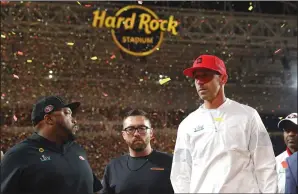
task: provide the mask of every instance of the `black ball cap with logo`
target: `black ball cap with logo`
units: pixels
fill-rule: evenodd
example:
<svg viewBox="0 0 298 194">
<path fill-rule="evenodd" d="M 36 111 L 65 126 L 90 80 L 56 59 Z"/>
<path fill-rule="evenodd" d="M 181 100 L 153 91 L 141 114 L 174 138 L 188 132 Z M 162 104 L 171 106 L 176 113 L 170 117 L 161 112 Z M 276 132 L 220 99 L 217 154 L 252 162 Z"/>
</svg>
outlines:
<svg viewBox="0 0 298 194">
<path fill-rule="evenodd" d="M 34 104 L 31 116 L 31 119 L 34 126 L 38 124 L 39 122 L 43 120 L 45 115 L 50 113 L 61 109 L 67 107 L 71 109 L 73 113 L 80 105 L 80 102 L 66 103 L 65 102 L 62 97 L 58 96 L 46 96 L 48 97 L 44 97 L 37 101 L 36 104 Z"/>
</svg>

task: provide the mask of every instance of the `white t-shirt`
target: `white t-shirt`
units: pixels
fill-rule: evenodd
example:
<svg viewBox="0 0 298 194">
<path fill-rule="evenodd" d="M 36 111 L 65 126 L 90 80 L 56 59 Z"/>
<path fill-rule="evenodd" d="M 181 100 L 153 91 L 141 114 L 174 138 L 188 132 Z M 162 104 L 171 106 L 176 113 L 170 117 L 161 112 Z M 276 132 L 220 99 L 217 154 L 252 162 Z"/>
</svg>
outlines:
<svg viewBox="0 0 298 194">
<path fill-rule="evenodd" d="M 283 152 L 276 157 L 276 168 L 278 176 L 278 193 L 285 193 L 285 181 L 286 183 L 285 178 L 286 180 L 285 169 L 286 167 L 282 164 L 286 162 L 286 158 L 290 156 L 289 155 L 287 151 L 285 151 Z"/>
<path fill-rule="evenodd" d="M 227 99 L 218 109 L 211 110 L 201 107 L 185 118 L 179 126 L 173 159 L 171 175 L 171 180 L 175 193 L 220 193 L 224 192 L 233 193 L 277 193 L 277 175 L 275 167 L 276 163 L 272 145 L 269 135 L 259 115 L 256 110 L 252 108 L 229 99 Z"/>
</svg>

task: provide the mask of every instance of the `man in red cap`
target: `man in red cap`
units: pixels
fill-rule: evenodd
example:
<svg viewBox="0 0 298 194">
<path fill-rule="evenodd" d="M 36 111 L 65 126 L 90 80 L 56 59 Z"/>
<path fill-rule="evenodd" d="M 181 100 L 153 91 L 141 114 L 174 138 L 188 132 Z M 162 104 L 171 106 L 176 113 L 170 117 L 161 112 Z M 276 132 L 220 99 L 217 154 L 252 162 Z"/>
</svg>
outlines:
<svg viewBox="0 0 298 194">
<path fill-rule="evenodd" d="M 271 141 L 268 133 L 257 111 L 251 107 L 239 103 L 225 97 L 224 88 L 228 78 L 224 62 L 216 56 L 208 55 L 202 55 L 197 58 L 191 68 L 184 70 L 184 75 L 194 78 L 196 89 L 200 98 L 205 102 L 197 110 L 193 112 L 184 119 L 179 126 L 178 131 L 173 160 L 171 175 L 171 180 L 175 193 L 276 193 L 277 189 L 277 174 L 275 168 L 275 157 Z"/>
<path fill-rule="evenodd" d="M 278 178 L 278 193 L 285 193 L 286 173 L 287 164 L 286 159 L 294 153 L 298 151 L 298 128 L 297 117 L 297 113 L 290 113 L 286 118 L 281 120 L 278 124 L 278 128 L 279 128 L 283 130 L 284 141 L 287 147 L 285 151 L 280 154 L 276 157 Z"/>
</svg>

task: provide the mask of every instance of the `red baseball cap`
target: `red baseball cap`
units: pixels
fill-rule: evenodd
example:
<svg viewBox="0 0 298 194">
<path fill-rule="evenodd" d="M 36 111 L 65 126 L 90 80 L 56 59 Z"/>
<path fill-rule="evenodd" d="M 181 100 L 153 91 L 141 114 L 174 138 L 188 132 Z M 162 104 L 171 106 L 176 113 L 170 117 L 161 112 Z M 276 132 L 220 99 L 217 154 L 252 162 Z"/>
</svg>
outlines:
<svg viewBox="0 0 298 194">
<path fill-rule="evenodd" d="M 192 67 L 190 68 L 185 69 L 183 72 L 183 74 L 189 77 L 193 77 L 193 74 L 195 70 L 200 69 L 209 69 L 217 72 L 221 74 L 222 75 L 227 75 L 226 70 L 226 68 L 224 62 L 219 58 L 215 56 L 211 55 L 201 55 L 195 60 Z"/>
</svg>

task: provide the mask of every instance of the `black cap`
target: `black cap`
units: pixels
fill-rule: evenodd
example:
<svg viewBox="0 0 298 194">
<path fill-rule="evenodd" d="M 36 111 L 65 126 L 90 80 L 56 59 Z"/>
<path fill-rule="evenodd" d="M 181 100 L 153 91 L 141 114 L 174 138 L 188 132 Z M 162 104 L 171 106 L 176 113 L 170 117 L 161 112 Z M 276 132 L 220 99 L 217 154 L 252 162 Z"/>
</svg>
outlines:
<svg viewBox="0 0 298 194">
<path fill-rule="evenodd" d="M 50 113 L 61 109 L 62 108 L 67 107 L 74 111 L 80 106 L 80 102 L 75 102 L 67 104 L 65 103 L 61 97 L 57 96 L 49 96 L 45 97 L 41 98 L 43 99 L 38 100 L 36 104 L 33 105 L 33 111 L 32 109 L 31 119 L 34 126 L 38 124 L 39 122 L 43 120 L 45 115 Z"/>
</svg>

